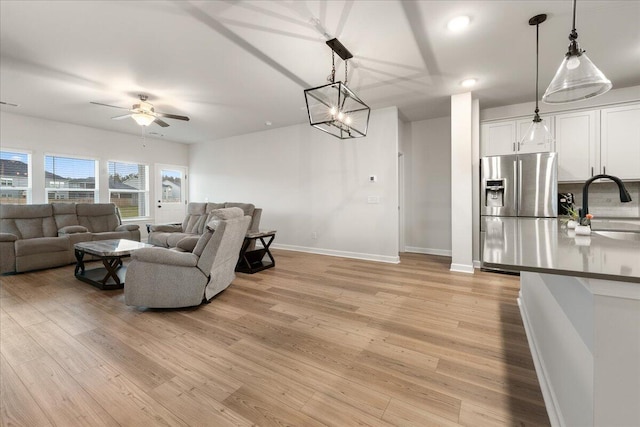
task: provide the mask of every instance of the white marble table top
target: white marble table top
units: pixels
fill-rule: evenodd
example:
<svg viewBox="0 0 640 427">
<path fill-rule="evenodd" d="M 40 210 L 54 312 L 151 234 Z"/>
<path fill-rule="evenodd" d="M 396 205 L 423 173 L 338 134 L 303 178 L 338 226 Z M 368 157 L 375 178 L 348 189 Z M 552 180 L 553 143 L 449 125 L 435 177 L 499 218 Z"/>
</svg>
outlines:
<svg viewBox="0 0 640 427">
<path fill-rule="evenodd" d="M 134 251 L 138 249 L 153 247 L 153 245 L 125 239 L 112 239 L 108 240 L 95 241 L 75 243 L 74 248 L 90 254 L 103 257 L 112 256 L 124 256 L 129 255 Z"/>
</svg>

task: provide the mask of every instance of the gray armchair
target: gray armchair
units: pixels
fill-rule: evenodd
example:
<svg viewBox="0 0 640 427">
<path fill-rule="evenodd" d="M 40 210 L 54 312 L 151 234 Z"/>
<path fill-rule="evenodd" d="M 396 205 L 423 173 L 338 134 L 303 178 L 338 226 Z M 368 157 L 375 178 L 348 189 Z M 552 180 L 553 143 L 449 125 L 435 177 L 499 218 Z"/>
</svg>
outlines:
<svg viewBox="0 0 640 427">
<path fill-rule="evenodd" d="M 212 211 L 212 220 L 207 223 L 203 234 L 199 237 L 195 246 L 191 252 L 176 248 L 172 249 L 157 247 L 139 249 L 132 254 L 132 259 L 127 268 L 125 288 L 125 301 L 126 305 L 162 308 L 196 306 L 211 298 L 228 287 L 235 277 L 235 268 L 243 241 L 252 217 L 244 216 L 241 208 L 228 208 Z M 184 248 L 193 245 L 177 245 Z"/>
</svg>

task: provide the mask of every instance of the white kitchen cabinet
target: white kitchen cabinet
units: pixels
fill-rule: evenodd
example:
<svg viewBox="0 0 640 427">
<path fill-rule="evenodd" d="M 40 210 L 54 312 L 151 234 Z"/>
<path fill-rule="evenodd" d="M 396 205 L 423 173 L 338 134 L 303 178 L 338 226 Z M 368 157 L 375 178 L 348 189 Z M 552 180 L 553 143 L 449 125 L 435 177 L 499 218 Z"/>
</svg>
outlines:
<svg viewBox="0 0 640 427">
<path fill-rule="evenodd" d="M 601 136 L 600 141 L 601 173 L 613 175 L 625 180 L 640 180 L 640 104 L 633 104 L 624 106 L 605 109 L 601 110 Z"/>
<path fill-rule="evenodd" d="M 555 116 L 556 148 L 558 155 L 558 182 L 584 181 L 600 172 L 600 111 L 581 111 L 571 113 L 559 114 Z"/>
<path fill-rule="evenodd" d="M 481 157 L 489 156 L 524 153 L 553 151 L 554 147 L 552 142 L 543 146 L 520 145 L 519 142 L 527 132 L 532 122 L 533 117 L 530 118 L 483 123 L 481 126 Z M 553 121 L 553 117 L 545 116 L 541 116 L 542 120 L 549 127 L 552 137 L 554 134 Z"/>
<path fill-rule="evenodd" d="M 558 182 L 582 182 L 595 175 L 604 173 L 616 176 L 625 180 L 640 180 L 640 104 L 632 104 L 623 106 L 597 110 L 573 112 L 555 115 L 556 149 L 558 153 Z"/>
</svg>

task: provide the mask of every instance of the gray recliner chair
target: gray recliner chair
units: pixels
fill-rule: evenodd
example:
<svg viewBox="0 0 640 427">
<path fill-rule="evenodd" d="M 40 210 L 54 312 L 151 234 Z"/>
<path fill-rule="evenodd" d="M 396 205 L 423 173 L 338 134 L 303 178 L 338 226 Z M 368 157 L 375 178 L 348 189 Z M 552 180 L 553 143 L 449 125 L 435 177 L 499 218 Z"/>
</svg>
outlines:
<svg viewBox="0 0 640 427">
<path fill-rule="evenodd" d="M 250 216 L 244 216 L 242 209 L 235 208 L 213 210 L 212 219 L 206 225 L 205 231 L 198 239 L 192 251 L 157 247 L 140 249 L 132 253 L 132 259 L 127 268 L 125 283 L 125 301 L 127 305 L 157 308 L 172 308 L 196 306 L 210 299 L 228 287 L 235 278 L 235 269 L 242 244 L 251 220 Z"/>
</svg>

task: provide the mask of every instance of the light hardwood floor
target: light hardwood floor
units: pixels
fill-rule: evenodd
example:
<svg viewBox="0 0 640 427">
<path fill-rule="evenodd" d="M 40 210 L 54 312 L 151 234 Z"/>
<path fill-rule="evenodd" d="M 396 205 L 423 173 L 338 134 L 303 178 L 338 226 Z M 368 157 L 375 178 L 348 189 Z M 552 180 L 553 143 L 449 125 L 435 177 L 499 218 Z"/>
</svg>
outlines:
<svg viewBox="0 0 640 427">
<path fill-rule="evenodd" d="M 484 426 L 549 425 L 517 305 L 518 277 L 479 272 L 473 275 L 449 272 L 449 258 L 403 253 L 400 265 L 371 262 L 275 250 L 277 267 L 252 275 L 239 274 L 233 285 L 207 305 L 183 310 L 145 310 L 124 306 L 123 291 L 101 291 L 73 278 L 73 266 L 0 278 L 1 424 L 30 426 L 173 425 L 210 426 L 240 425 L 345 426 L 361 425 L 432 426 Z"/>
</svg>

